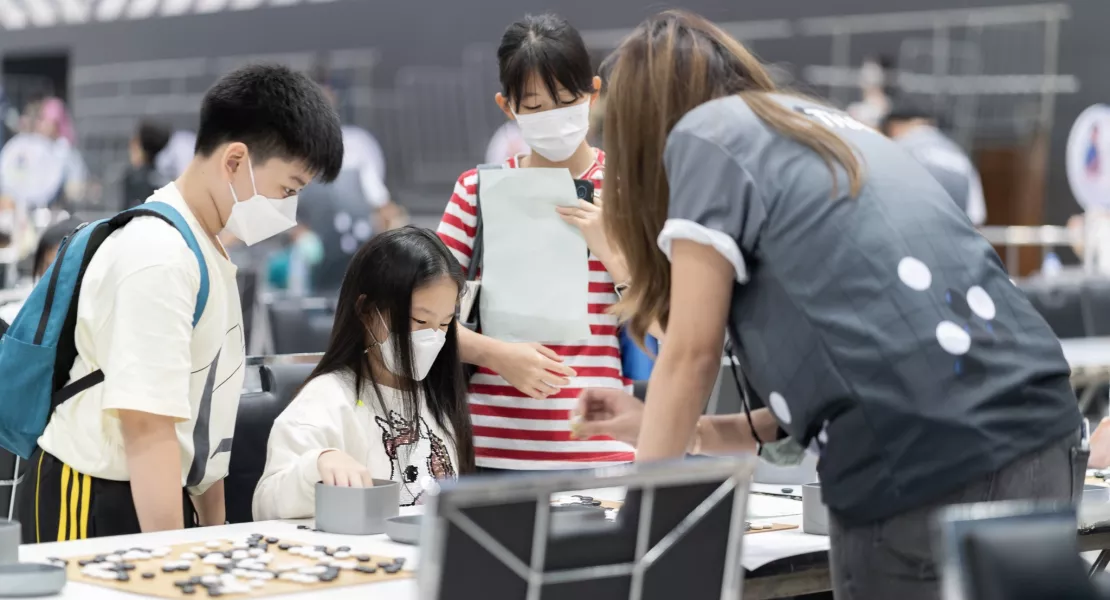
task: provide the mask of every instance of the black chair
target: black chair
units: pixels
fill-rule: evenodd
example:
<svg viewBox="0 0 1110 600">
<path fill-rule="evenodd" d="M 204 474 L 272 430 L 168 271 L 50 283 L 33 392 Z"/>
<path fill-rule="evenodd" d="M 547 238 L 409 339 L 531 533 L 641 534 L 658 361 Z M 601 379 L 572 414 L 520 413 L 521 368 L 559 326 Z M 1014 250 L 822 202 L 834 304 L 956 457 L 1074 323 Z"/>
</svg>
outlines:
<svg viewBox="0 0 1110 600">
<path fill-rule="evenodd" d="M 1040 504 L 1029 502 L 999 502 L 947 507 L 937 518 L 938 562 L 948 565 L 944 572 L 947 588 L 959 588 L 968 600 L 1096 600 L 1103 597 L 1089 578 L 1085 563 L 1079 554 L 1076 532 L 1076 513 L 1074 507 L 1057 504 Z"/>
<path fill-rule="evenodd" d="M 1110 278 L 1100 278 L 1086 279 L 1083 289 L 1083 298 L 1088 320 L 1088 335 L 1097 337 L 1110 336 Z"/>
<path fill-rule="evenodd" d="M 237 418 L 228 475 L 225 484 L 226 515 L 230 523 L 253 522 L 252 505 L 254 491 L 264 471 L 267 453 L 267 444 L 274 421 L 293 399 L 297 391 L 314 368 L 314 364 L 290 364 L 284 365 L 261 366 L 260 371 L 262 391 L 241 395 Z"/>
<path fill-rule="evenodd" d="M 329 340 L 334 319 L 334 303 L 324 298 L 289 298 L 275 300 L 268 305 L 268 313 L 274 353 L 278 355 L 325 352 Z"/>
<path fill-rule="evenodd" d="M 1020 283 L 1020 286 L 1034 306 L 1050 325 L 1058 338 L 1077 338 L 1086 337 L 1088 329 L 1084 313 L 1083 288 L 1083 279 L 1078 278 L 1074 279 L 1069 278 L 1062 280 L 1026 280 Z"/>
</svg>

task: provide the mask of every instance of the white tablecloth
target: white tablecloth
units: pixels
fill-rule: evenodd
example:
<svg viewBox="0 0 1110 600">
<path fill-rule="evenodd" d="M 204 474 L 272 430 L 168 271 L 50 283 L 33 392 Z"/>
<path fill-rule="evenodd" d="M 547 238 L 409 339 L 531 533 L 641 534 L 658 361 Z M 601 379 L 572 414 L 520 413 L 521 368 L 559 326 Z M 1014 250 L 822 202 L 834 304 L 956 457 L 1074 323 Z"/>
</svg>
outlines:
<svg viewBox="0 0 1110 600">
<path fill-rule="evenodd" d="M 201 542 L 213 539 L 234 538 L 256 533 L 305 543 L 309 545 L 350 546 L 353 553 L 365 553 L 406 558 L 406 569 L 418 568 L 418 549 L 414 546 L 398 544 L 383 536 L 349 536 L 320 533 L 297 529 L 298 525 L 312 523 L 308 521 L 268 521 L 263 522 L 109 538 L 20 546 L 20 559 L 26 562 L 41 562 L 50 557 L 66 558 L 111 552 L 122 547 L 154 547 Z M 742 562 L 746 569 L 753 570 L 779 559 L 828 550 L 828 537 L 803 534 L 800 529 L 746 535 L 744 540 Z M 414 600 L 417 596 L 417 586 L 415 578 L 397 581 L 339 588 L 315 588 L 292 597 L 331 599 L 364 599 L 371 590 L 376 600 Z M 750 504 L 750 520 L 801 525 L 801 501 L 753 494 Z M 57 598 L 81 600 L 110 600 L 134 598 L 136 596 L 108 588 L 71 582 Z M 623 490 L 593 490 L 581 493 L 600 499 L 621 499 Z M 420 513 L 420 508 L 406 509 L 401 514 Z"/>
</svg>

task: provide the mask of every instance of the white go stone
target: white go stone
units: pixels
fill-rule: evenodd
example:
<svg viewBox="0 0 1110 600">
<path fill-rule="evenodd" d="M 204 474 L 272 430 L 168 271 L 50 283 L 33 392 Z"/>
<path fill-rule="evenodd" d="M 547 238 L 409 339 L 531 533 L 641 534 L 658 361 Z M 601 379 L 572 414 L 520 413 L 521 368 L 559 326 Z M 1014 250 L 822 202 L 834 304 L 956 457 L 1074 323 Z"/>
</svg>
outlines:
<svg viewBox="0 0 1110 600">
<path fill-rule="evenodd" d="M 234 550 L 231 557 L 234 560 L 242 560 L 247 558 L 250 556 L 248 552 L 244 550 Z"/>
<path fill-rule="evenodd" d="M 151 554 L 146 552 L 138 551 L 129 551 L 123 555 L 122 559 L 126 561 L 143 561 L 151 559 Z"/>
<path fill-rule="evenodd" d="M 211 585 L 218 583 L 220 581 L 220 577 L 216 575 L 205 575 L 201 577 L 202 584 L 203 583 Z"/>
<path fill-rule="evenodd" d="M 252 548 L 248 550 L 249 555 L 253 557 L 258 557 L 262 555 L 263 554 L 263 550 L 259 548 Z"/>
<path fill-rule="evenodd" d="M 242 568 L 236 568 L 231 570 L 231 574 L 238 577 L 250 577 L 250 571 L 246 569 Z"/>
<path fill-rule="evenodd" d="M 206 543 L 207 548 L 211 548 L 213 549 L 218 548 L 223 544 L 219 541 L 210 541 Z"/>
<path fill-rule="evenodd" d="M 274 555 L 267 553 L 262 553 L 257 559 L 262 565 L 267 565 L 274 560 Z"/>
<path fill-rule="evenodd" d="M 323 574 L 327 572 L 327 567 L 314 566 L 312 567 L 306 567 L 299 569 L 299 573 L 307 575 L 318 575 Z"/>
<path fill-rule="evenodd" d="M 348 561 L 338 561 L 331 566 L 345 570 L 353 570 L 358 566 L 358 562 L 354 560 Z"/>
<path fill-rule="evenodd" d="M 117 554 L 113 554 L 105 556 L 105 561 L 117 563 L 122 561 L 122 557 Z"/>
<path fill-rule="evenodd" d="M 198 559 L 198 554 L 190 552 L 185 552 L 180 555 L 180 558 L 185 561 L 193 561 Z"/>
<path fill-rule="evenodd" d="M 341 559 L 339 560 L 345 559 L 350 557 L 350 552 L 344 551 L 338 551 L 333 554 L 335 559 Z"/>
<path fill-rule="evenodd" d="M 244 542 L 234 542 L 236 543 L 232 543 L 232 548 L 237 550 L 241 550 L 249 548 L 249 544 L 248 544 Z"/>
</svg>

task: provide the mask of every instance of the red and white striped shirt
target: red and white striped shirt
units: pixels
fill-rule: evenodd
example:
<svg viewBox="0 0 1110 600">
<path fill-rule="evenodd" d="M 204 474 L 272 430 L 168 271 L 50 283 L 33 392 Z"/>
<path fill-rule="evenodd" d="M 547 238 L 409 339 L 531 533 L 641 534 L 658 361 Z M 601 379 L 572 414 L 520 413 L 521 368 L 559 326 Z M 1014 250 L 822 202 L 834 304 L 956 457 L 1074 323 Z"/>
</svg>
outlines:
<svg viewBox="0 0 1110 600">
<path fill-rule="evenodd" d="M 470 407 L 473 421 L 477 462 L 479 467 L 522 470 L 585 468 L 619 464 L 634 460 L 634 449 L 626 444 L 605 438 L 575 440 L 570 437 L 569 416 L 584 388 L 629 388 L 623 377 L 617 319 L 606 311 L 617 301 L 613 280 L 601 262 L 591 253 L 589 261 L 589 307 L 591 338 L 583 345 L 545 345 L 561 356 L 565 364 L 577 372 L 569 385 L 550 397 L 540 400 L 528 397 L 490 369 L 481 368 L 470 380 Z M 464 268 L 468 267 L 473 250 L 477 224 L 477 170 L 473 169 L 460 176 L 437 232 Z M 598 150 L 595 163 L 577 179 L 590 179 L 600 191 L 604 173 L 604 153 Z M 506 162 L 509 168 L 518 168 L 518 156 Z"/>
</svg>

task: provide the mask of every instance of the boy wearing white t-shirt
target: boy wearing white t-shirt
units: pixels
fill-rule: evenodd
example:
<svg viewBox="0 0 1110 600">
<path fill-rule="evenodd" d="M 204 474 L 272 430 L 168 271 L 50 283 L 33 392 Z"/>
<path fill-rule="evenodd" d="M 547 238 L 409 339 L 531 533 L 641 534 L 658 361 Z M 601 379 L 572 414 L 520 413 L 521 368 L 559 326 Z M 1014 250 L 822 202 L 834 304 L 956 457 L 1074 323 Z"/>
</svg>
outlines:
<svg viewBox="0 0 1110 600">
<path fill-rule="evenodd" d="M 305 77 L 280 66 L 249 66 L 223 77 L 204 97 L 194 159 L 183 174 L 147 200 L 170 204 L 183 216 L 199 243 L 209 277 L 208 298 L 199 321 L 192 326 L 201 276 L 197 258 L 172 226 L 154 217 L 138 217 L 103 241 L 82 278 L 75 333 L 78 356 L 69 377 L 72 382 L 100 368 L 105 381 L 60 404 L 51 417 L 17 495 L 24 543 L 70 540 L 223 524 L 225 517 L 223 480 L 227 472 L 243 373 L 244 341 L 236 270 L 216 236 L 224 229 L 250 245 L 294 226 L 297 194 L 312 178 L 335 179 L 343 160 L 339 119 L 319 88 Z"/>
</svg>

